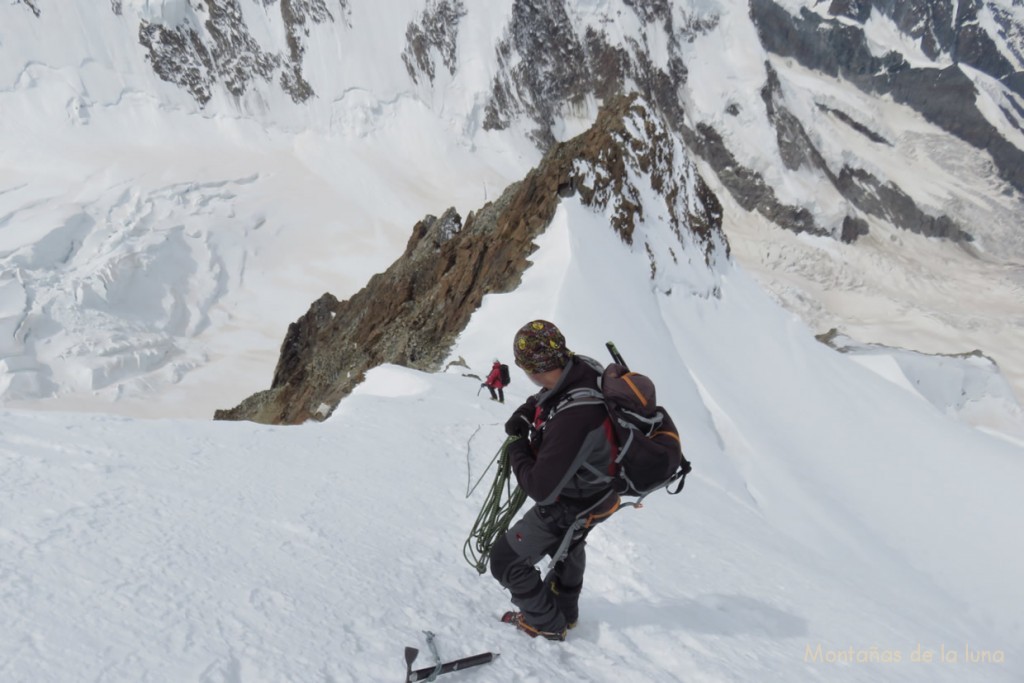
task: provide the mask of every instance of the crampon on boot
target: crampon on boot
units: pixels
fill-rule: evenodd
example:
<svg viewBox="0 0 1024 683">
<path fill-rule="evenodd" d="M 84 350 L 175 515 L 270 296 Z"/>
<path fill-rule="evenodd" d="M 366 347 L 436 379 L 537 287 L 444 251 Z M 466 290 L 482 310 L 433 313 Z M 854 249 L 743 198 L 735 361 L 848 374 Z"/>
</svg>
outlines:
<svg viewBox="0 0 1024 683">
<path fill-rule="evenodd" d="M 517 629 L 531 637 L 537 637 L 539 636 L 552 641 L 564 641 L 568 630 L 564 628 L 559 631 L 548 631 L 540 630 L 526 623 L 521 612 L 509 611 L 503 614 L 501 618 L 502 622 L 515 626 Z"/>
</svg>

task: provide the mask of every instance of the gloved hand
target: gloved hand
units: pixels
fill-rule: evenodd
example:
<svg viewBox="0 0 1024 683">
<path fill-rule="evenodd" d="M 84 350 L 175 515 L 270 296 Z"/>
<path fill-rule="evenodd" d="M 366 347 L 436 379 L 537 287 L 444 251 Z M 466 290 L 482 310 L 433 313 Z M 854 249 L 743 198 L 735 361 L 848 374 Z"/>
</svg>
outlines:
<svg viewBox="0 0 1024 683">
<path fill-rule="evenodd" d="M 520 437 L 526 437 L 529 435 L 535 414 L 536 406 L 536 398 L 530 397 L 527 401 L 514 411 L 512 415 L 505 424 L 505 431 L 509 436 Z"/>
<path fill-rule="evenodd" d="M 532 461 L 534 458 L 534 454 L 528 439 L 524 438 L 516 438 L 508 446 L 508 453 L 511 465 L 513 471 L 517 471 L 523 461 Z"/>
</svg>

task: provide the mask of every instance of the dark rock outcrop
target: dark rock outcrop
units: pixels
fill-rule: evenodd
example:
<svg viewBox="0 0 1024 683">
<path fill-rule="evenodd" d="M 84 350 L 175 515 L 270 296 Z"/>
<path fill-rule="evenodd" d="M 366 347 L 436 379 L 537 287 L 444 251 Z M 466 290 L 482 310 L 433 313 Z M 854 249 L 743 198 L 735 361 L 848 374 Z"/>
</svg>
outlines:
<svg viewBox="0 0 1024 683">
<path fill-rule="evenodd" d="M 561 0 L 514 0 L 507 37 L 496 46 L 500 73 L 495 76 L 491 99 L 485 112 L 484 129 L 502 129 L 508 126 L 512 118 L 523 114 L 539 124 L 536 135 L 539 143 L 545 148 L 555 141 L 550 129 L 553 124 L 559 107 L 564 103 L 582 102 L 591 90 L 591 81 L 584 47 L 577 37 Z"/>
<path fill-rule="evenodd" d="M 36 0 L 14 0 L 13 4 L 23 4 L 37 17 L 41 16 L 41 12 L 36 3 Z"/>
<path fill-rule="evenodd" d="M 450 74 L 454 74 L 457 66 L 457 46 L 459 21 L 467 13 L 461 0 L 428 0 L 428 4 L 421 15 L 418 23 L 409 23 L 406 32 L 406 48 L 401 55 L 409 76 L 418 83 L 421 75 L 425 75 L 431 84 L 435 77 L 435 67 L 432 52 L 436 51 Z"/>
<path fill-rule="evenodd" d="M 768 116 L 776 131 L 778 148 L 784 165 L 791 170 L 807 167 L 823 174 L 848 202 L 860 212 L 881 218 L 896 226 L 927 236 L 968 241 L 972 238 L 947 216 L 931 216 L 918 207 L 911 197 L 893 183 L 884 183 L 866 170 L 843 166 L 837 174 L 828 165 L 798 118 L 787 109 L 777 74 L 770 64 L 766 64 L 767 82 L 761 93 Z M 845 242 L 851 242 L 869 231 L 865 219 L 847 215 L 835 235 Z"/>
<path fill-rule="evenodd" d="M 195 29 L 183 26 L 173 27 L 143 22 L 139 29 L 139 43 L 149 51 L 151 64 L 155 72 L 162 80 L 173 83 L 185 89 L 201 105 L 207 104 L 212 97 L 211 87 L 215 80 L 213 60 L 201 37 Z"/>
<path fill-rule="evenodd" d="M 892 143 L 882 136 L 865 125 L 861 123 L 845 112 L 819 103 L 817 105 L 819 109 L 835 117 L 847 125 L 854 130 L 863 135 L 872 142 L 886 145 L 891 147 Z"/>
<path fill-rule="evenodd" d="M 807 209 L 782 203 L 773 190 L 758 173 L 740 164 L 725 144 L 718 132 L 710 126 L 700 123 L 692 130 L 684 127 L 683 134 L 688 146 L 708 162 L 714 169 L 720 181 L 741 207 L 748 211 L 756 210 L 773 222 L 795 232 L 827 236 L 830 232 L 817 224 L 812 214 Z"/>
<path fill-rule="evenodd" d="M 250 396 L 235 408 L 217 411 L 214 418 L 288 424 L 326 417 L 372 367 L 387 362 L 425 370 L 437 370 L 486 293 L 513 291 L 528 265 L 534 239 L 547 228 L 561 199 L 574 194 L 585 205 L 612 215 L 613 227 L 626 243 L 635 243 L 644 212 L 633 177 L 649 178 L 651 187 L 666 199 L 667 221 L 683 249 L 701 249 L 706 262 L 712 262 L 718 250 L 728 257 L 728 244 L 721 230 L 721 207 L 688 158 L 679 156 L 682 149 L 648 105 L 636 97 L 622 97 L 609 102 L 588 132 L 551 148 L 537 168 L 463 221 L 453 208 L 438 217 L 428 216 L 416 224 L 402 257 L 345 302 L 325 293 L 287 332 L 270 389 Z"/>
<path fill-rule="evenodd" d="M 1016 71 L 1014 67 L 1000 51 L 990 35 L 981 27 L 979 13 L 985 3 L 979 0 L 874 0 L 873 7 L 892 20 L 901 32 L 918 42 L 923 52 L 932 60 L 946 54 L 956 63 L 966 64 L 1003 82 Z M 1007 38 L 1007 29 L 1012 30 L 1012 17 L 1006 10 L 992 3 L 988 3 L 988 10 Z M 1005 45 L 1011 50 L 1019 50 L 1019 45 L 1009 39 Z"/>
<path fill-rule="evenodd" d="M 770 64 L 765 63 L 767 81 L 761 92 L 761 98 L 765 105 L 769 121 L 775 129 L 777 145 L 784 165 L 792 171 L 805 166 L 830 175 L 830 171 L 826 162 L 806 131 L 799 118 L 790 112 L 786 105 L 781 89 L 781 84 L 777 73 Z"/>
<path fill-rule="evenodd" d="M 863 212 L 879 217 L 912 232 L 932 237 L 940 237 L 958 241 L 971 241 L 972 237 L 951 219 L 945 215 L 935 216 L 929 215 L 918 207 L 912 198 L 891 182 L 883 183 L 870 173 L 861 169 L 854 169 L 847 166 L 843 168 L 836 178 L 835 184 L 842 194 Z"/>
<path fill-rule="evenodd" d="M 199 0 L 194 7 L 197 16 L 206 15 L 206 19 L 197 25 L 186 23 L 173 26 L 142 21 L 139 28 L 139 42 L 147 51 L 148 58 L 156 74 L 162 79 L 184 88 L 202 107 L 209 103 L 215 86 L 223 85 L 232 96 L 241 97 L 254 82 L 271 82 L 276 74 L 280 74 L 279 85 L 298 104 L 314 96 L 313 89 L 302 75 L 302 61 L 309 32 L 309 25 L 335 21 L 324 0 L 263 0 L 264 6 L 278 3 L 286 33 L 287 54 L 269 51 L 252 36 L 244 20 L 239 0 Z M 347 0 L 341 0 L 340 8 L 343 13 L 347 12 Z M 112 8 L 116 14 L 122 9 L 118 5 Z"/>
<path fill-rule="evenodd" d="M 559 112 L 578 105 L 592 95 L 605 99 L 628 92 L 637 92 L 668 115 L 670 120 L 682 121 L 682 108 L 678 93 L 688 78 L 679 41 L 689 35 L 712 28 L 716 24 L 714 19 L 694 19 L 677 30 L 673 25 L 671 4 L 665 0 L 636 0 L 627 4 L 644 24 L 661 23 L 668 38 L 667 44 L 659 47 L 667 50 L 667 64 L 664 68 L 657 66 L 651 47 L 641 42 L 642 36 L 627 39 L 629 50 L 614 44 L 603 31 L 588 26 L 582 40 L 578 37 L 562 0 L 515 0 L 505 37 L 497 45 L 498 67 L 485 113 L 484 129 L 505 129 L 515 118 L 526 117 L 538 124 L 533 137 L 543 150 L 555 142 L 551 128 Z"/>
<path fill-rule="evenodd" d="M 309 25 L 324 23 L 335 19 L 328 9 L 324 0 L 280 0 L 281 13 L 287 32 L 288 59 L 283 61 L 286 66 L 281 74 L 281 87 L 290 94 L 294 102 L 303 102 L 314 95 L 313 89 L 302 75 L 302 59 L 305 52 L 305 40 L 309 35 Z"/>
</svg>

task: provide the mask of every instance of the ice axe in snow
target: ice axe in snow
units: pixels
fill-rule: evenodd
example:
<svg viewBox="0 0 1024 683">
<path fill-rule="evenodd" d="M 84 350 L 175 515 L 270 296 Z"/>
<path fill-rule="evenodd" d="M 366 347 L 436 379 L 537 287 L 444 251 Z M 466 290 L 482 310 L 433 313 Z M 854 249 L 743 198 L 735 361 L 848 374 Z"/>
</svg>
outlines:
<svg viewBox="0 0 1024 683">
<path fill-rule="evenodd" d="M 498 657 L 498 653 L 487 652 L 447 662 L 442 662 L 434 642 L 434 634 L 425 630 L 428 645 L 435 659 L 435 665 L 414 670 L 412 668 L 412 664 L 418 656 L 419 650 L 412 647 L 405 647 L 405 657 L 407 665 L 406 683 L 418 681 L 433 681 L 439 675 L 456 671 L 471 667 L 489 663 Z"/>
</svg>

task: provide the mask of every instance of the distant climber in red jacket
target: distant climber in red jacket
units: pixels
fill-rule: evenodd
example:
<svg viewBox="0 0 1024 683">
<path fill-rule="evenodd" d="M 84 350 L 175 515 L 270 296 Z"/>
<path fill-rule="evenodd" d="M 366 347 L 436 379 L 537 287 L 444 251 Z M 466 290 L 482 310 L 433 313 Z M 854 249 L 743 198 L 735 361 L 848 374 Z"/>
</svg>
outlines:
<svg viewBox="0 0 1024 683">
<path fill-rule="evenodd" d="M 504 385 L 501 375 L 501 365 L 499 360 L 495 359 L 493 363 L 492 369 L 486 380 L 483 384 L 489 389 L 491 395 L 491 399 L 504 403 L 504 396 L 503 389 Z"/>
</svg>

